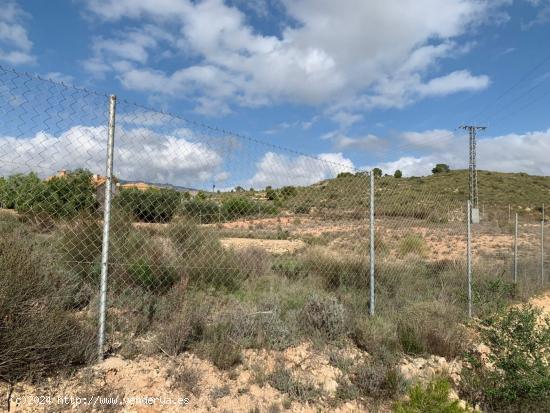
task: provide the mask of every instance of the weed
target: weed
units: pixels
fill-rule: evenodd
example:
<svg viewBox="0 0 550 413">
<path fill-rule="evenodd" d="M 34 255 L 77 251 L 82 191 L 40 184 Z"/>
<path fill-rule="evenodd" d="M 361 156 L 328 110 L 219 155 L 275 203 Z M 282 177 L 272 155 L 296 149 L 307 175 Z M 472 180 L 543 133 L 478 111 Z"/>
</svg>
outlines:
<svg viewBox="0 0 550 413">
<path fill-rule="evenodd" d="M 320 296 L 314 294 L 308 297 L 299 315 L 299 320 L 304 331 L 314 333 L 329 340 L 334 340 L 343 337 L 347 332 L 347 326 L 344 306 L 334 297 L 330 296 Z"/>
<path fill-rule="evenodd" d="M 172 380 L 171 389 L 176 389 L 195 396 L 200 396 L 200 383 L 202 375 L 199 369 L 191 366 L 176 365 L 175 363 L 169 367 L 166 372 L 166 378 L 167 378 Z"/>
<path fill-rule="evenodd" d="M 399 402 L 395 404 L 393 409 L 394 413 L 415 413 L 419 412 L 428 413 L 465 413 L 469 411 L 461 407 L 458 400 L 452 400 L 449 398 L 451 387 L 449 381 L 445 379 L 439 378 L 430 382 L 425 386 L 418 384 L 414 386 L 408 392 L 409 400 L 405 402 Z"/>
<path fill-rule="evenodd" d="M 223 385 L 225 386 L 214 387 L 210 393 L 210 397 L 214 399 L 217 399 L 225 397 L 231 394 L 231 393 L 230 389 L 228 385 Z"/>
<path fill-rule="evenodd" d="M 423 257 L 427 255 L 428 249 L 425 240 L 421 236 L 414 234 L 409 234 L 400 240 L 397 249 L 400 256 L 404 257 L 410 254 L 414 254 Z"/>
<path fill-rule="evenodd" d="M 272 387 L 287 395 L 293 400 L 297 400 L 301 402 L 312 402 L 318 399 L 321 394 L 321 391 L 315 387 L 312 383 L 301 381 L 295 378 L 290 371 L 281 365 L 278 365 L 274 371 L 268 376 L 268 381 Z"/>
</svg>

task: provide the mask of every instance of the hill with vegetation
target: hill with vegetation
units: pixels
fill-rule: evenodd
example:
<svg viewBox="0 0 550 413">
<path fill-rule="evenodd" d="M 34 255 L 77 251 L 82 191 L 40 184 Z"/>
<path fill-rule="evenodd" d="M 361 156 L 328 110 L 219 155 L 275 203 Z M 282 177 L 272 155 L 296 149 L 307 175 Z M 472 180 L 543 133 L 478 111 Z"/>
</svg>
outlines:
<svg viewBox="0 0 550 413">
<path fill-rule="evenodd" d="M 457 170 L 420 177 L 407 177 L 397 178 L 389 175 L 376 177 L 375 184 L 375 198 L 377 215 L 403 217 L 446 221 L 454 212 L 464 210 L 468 196 L 468 170 Z M 279 189 L 267 187 L 264 191 L 242 190 L 229 193 L 207 194 L 212 201 L 222 202 L 228 198 L 237 197 L 253 199 L 260 203 L 268 201 L 283 210 L 298 213 L 307 213 L 313 209 L 342 214 L 363 214 L 368 207 L 370 178 L 366 173 L 342 173 L 336 178 L 325 180 L 308 186 L 298 187 L 287 186 Z M 478 171 L 478 177 L 480 208 L 488 217 L 501 220 L 508 219 L 509 213 L 519 212 L 538 219 L 543 203 L 550 204 L 550 177 L 529 175 L 524 173 L 505 173 L 486 171 Z"/>
</svg>

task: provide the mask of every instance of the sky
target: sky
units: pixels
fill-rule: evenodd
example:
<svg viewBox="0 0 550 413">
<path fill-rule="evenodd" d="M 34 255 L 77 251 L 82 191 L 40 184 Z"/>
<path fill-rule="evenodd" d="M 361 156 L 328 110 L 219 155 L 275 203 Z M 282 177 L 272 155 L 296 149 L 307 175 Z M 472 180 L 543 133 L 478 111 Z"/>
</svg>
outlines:
<svg viewBox="0 0 550 413">
<path fill-rule="evenodd" d="M 115 170 L 126 178 L 220 188 L 311 183 L 343 171 L 380 167 L 388 174 L 400 168 L 406 176 L 428 175 L 436 162 L 448 163 L 452 168 L 466 168 L 468 159 L 466 132 L 458 127 L 463 124 L 485 125 L 487 129 L 478 133 L 478 168 L 550 176 L 550 0 L 196 0 L 0 0 L 0 66 L 106 94 L 116 94 L 120 103 L 118 131 L 121 136 L 115 155 Z M 5 73 L 0 78 L 0 108 L 15 119 L 29 116 L 30 108 L 49 116 L 30 117 L 24 127 L 10 128 L 10 121 L 0 124 L 0 174 L 18 173 L 35 166 L 48 173 L 57 168 L 90 165 L 98 170 L 104 157 L 105 109 L 90 110 L 103 102 L 97 97 L 85 105 L 87 111 L 75 112 L 70 98 L 53 105 L 44 93 L 66 94 L 60 89 L 44 87 L 40 97 L 31 83 L 16 82 Z M 52 126 L 46 120 L 64 101 L 66 106 L 56 111 L 71 113 Z M 179 119 L 159 114 L 154 110 L 170 112 L 191 121 L 181 123 Z M 27 102 L 17 107 L 15 96 L 26 96 Z M 324 160 L 319 163 L 300 152 Z M 201 123 L 218 129 L 202 128 Z"/>
</svg>

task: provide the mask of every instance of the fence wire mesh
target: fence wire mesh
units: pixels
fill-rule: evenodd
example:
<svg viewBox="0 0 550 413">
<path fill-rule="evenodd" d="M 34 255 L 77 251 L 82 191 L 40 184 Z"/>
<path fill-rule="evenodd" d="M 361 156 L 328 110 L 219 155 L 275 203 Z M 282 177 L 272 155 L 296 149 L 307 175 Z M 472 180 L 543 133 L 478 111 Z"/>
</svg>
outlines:
<svg viewBox="0 0 550 413">
<path fill-rule="evenodd" d="M 221 333 L 281 348 L 296 338 L 292 323 L 316 327 L 332 338 L 350 327 L 346 323 L 351 315 L 368 316 L 370 288 L 375 287 L 376 315 L 397 321 L 426 311 L 466 316 L 468 305 L 467 264 L 467 172 L 414 178 L 383 176 L 374 171 L 375 221 L 370 222 L 370 174 L 331 156 L 312 157 L 156 111 L 119 99 L 117 104 L 108 268 L 107 322 L 109 349 L 127 348 L 161 328 L 168 337 L 161 345 L 164 352 L 174 353 L 186 348 L 196 331 L 192 321 L 201 316 L 231 326 Z M 17 242 L 24 242 L 23 251 L 41 257 L 54 290 L 49 297 L 58 297 L 64 311 L 77 320 L 83 314 L 97 320 L 105 203 L 108 107 L 108 96 L 0 68 L 0 225 L 3 254 Z M 500 300 L 513 299 L 517 288 L 531 294 L 544 284 L 542 275 L 541 216 L 536 210 L 521 209 L 518 242 L 518 283 L 514 285 L 514 226 L 511 220 L 519 206 L 484 205 L 481 224 L 473 225 L 473 300 L 474 316 L 491 309 Z M 370 224 L 375 227 L 375 286 L 370 284 Z"/>
</svg>

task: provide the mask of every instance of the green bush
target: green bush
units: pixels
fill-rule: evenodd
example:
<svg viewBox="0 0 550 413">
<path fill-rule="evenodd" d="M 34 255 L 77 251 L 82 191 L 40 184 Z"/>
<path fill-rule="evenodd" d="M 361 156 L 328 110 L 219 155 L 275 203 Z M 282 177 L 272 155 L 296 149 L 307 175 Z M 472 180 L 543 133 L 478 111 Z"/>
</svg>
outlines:
<svg viewBox="0 0 550 413">
<path fill-rule="evenodd" d="M 2 180 L 0 184 L 0 204 L 5 208 L 14 209 L 23 214 L 32 214 L 45 213 L 57 218 L 71 218 L 83 211 L 91 212 L 96 209 L 95 189 L 92 183 L 90 171 L 78 169 L 62 177 L 54 177 L 47 181 L 43 181 L 34 173 L 14 175 Z"/>
<path fill-rule="evenodd" d="M 415 385 L 408 392 L 409 400 L 405 402 L 399 402 L 395 404 L 393 409 L 394 413 L 464 413 L 469 411 L 459 406 L 459 400 L 450 400 L 449 396 L 451 388 L 449 381 L 445 379 L 439 378 L 428 383 L 425 387 L 420 384 Z"/>
<path fill-rule="evenodd" d="M 467 343 L 466 329 L 459 323 L 462 318 L 460 309 L 454 307 L 449 303 L 433 301 L 429 302 L 420 302 L 407 307 L 402 313 L 397 323 L 397 337 L 402 349 L 405 353 L 414 355 L 433 354 L 449 358 L 453 358 L 463 353 Z"/>
<path fill-rule="evenodd" d="M 402 392 L 405 385 L 401 376 L 393 359 L 385 360 L 382 357 L 375 360 L 369 361 L 360 364 L 350 373 L 350 378 L 352 385 L 356 389 L 352 392 L 365 397 L 370 397 L 376 399 L 389 399 L 394 398 Z"/>
<path fill-rule="evenodd" d="M 367 271 L 368 265 L 364 257 L 360 257 L 353 255 L 343 255 L 339 257 L 330 254 L 321 248 L 312 248 L 303 258 L 304 266 L 308 273 L 316 274 L 323 279 L 325 286 L 328 290 L 333 290 L 344 287 L 346 288 L 363 289 L 368 287 L 368 280 Z"/>
<path fill-rule="evenodd" d="M 424 239 L 420 235 L 414 234 L 409 234 L 400 240 L 398 246 L 398 252 L 401 257 L 411 254 L 415 254 L 421 256 L 426 256 L 428 252 L 428 248 Z"/>
<path fill-rule="evenodd" d="M 50 266 L 44 258 L 47 255 L 43 245 L 37 244 L 28 238 L 21 238 L 16 234 L 4 235 L 0 239 L 0 380 L 13 385 L 19 380 L 37 378 L 45 374 L 49 374 L 68 367 L 85 363 L 89 360 L 96 343 L 94 331 L 89 328 L 84 318 L 77 319 L 63 308 L 62 294 L 66 294 L 63 281 L 58 275 L 49 271 Z"/>
<path fill-rule="evenodd" d="M 285 186 L 280 189 L 280 191 L 281 195 L 286 199 L 293 197 L 297 194 L 297 190 L 295 187 L 291 186 Z"/>
<path fill-rule="evenodd" d="M 337 179 L 353 177 L 354 175 L 352 173 L 348 172 L 340 172 L 342 173 L 338 173 L 336 177 Z"/>
<path fill-rule="evenodd" d="M 285 258 L 280 258 L 272 264 L 272 270 L 292 280 L 303 278 L 307 275 L 307 270 L 304 265 L 301 261 L 295 259 Z"/>
<path fill-rule="evenodd" d="M 146 222 L 158 222 L 165 223 L 171 220 L 180 204 L 180 193 L 175 190 L 151 188 L 144 191 L 134 188 L 129 189 L 122 189 L 118 195 L 114 198 L 114 205 L 120 208 L 131 212 L 134 216 L 136 220 Z"/>
<path fill-rule="evenodd" d="M 75 274 L 85 283 L 97 284 L 99 280 L 99 273 L 98 269 L 102 247 L 102 227 L 96 218 L 84 212 L 61 227 L 58 248 L 61 253 L 62 261 L 67 269 Z"/>
<path fill-rule="evenodd" d="M 226 370 L 240 363 L 242 359 L 242 345 L 238 340 L 232 339 L 232 333 L 234 330 L 232 323 L 228 321 L 220 321 L 208 327 L 205 333 L 204 345 L 206 346 L 206 352 L 208 357 L 218 369 Z"/>
<path fill-rule="evenodd" d="M 345 308 L 335 297 L 329 296 L 321 296 L 313 294 L 307 298 L 305 303 L 299 314 L 299 319 L 303 330 L 310 333 L 332 340 L 338 339 L 344 337 L 347 332 L 347 328 Z"/>
<path fill-rule="evenodd" d="M 143 257 L 130 264 L 127 270 L 132 283 L 148 291 L 155 293 L 164 293 L 174 285 L 178 278 L 174 270 L 166 265 L 152 263 L 147 259 Z"/>
<path fill-rule="evenodd" d="M 45 183 L 47 196 L 45 200 L 40 205 L 41 209 L 55 217 L 66 218 L 70 218 L 83 211 L 94 211 L 96 207 L 95 190 L 92 180 L 92 176 L 90 171 L 80 169 L 69 173 L 63 177 L 54 177 Z M 33 211 L 37 212 L 33 207 Z"/>
<path fill-rule="evenodd" d="M 277 210 L 274 206 L 257 202 L 245 197 L 232 197 L 223 201 L 221 207 L 222 213 L 225 219 L 231 220 L 247 216 L 272 215 L 276 214 Z"/>
<path fill-rule="evenodd" d="M 432 169 L 432 172 L 433 174 L 444 173 L 450 172 L 450 168 L 447 164 L 439 163 Z"/>
<path fill-rule="evenodd" d="M 184 214 L 202 224 L 206 224 L 214 222 L 219 222 L 222 218 L 220 206 L 216 202 L 205 199 L 201 199 L 198 196 L 188 201 L 183 204 L 183 210 Z"/>
<path fill-rule="evenodd" d="M 187 257 L 178 264 L 192 286 L 203 287 L 213 287 L 217 289 L 236 290 L 244 279 L 252 274 L 254 268 L 244 264 L 233 251 L 224 249 L 215 233 L 207 228 L 201 228 L 191 221 L 182 218 L 172 222 L 166 231 L 169 237 L 176 248 L 180 257 Z"/>
<path fill-rule="evenodd" d="M 188 350 L 194 345 L 198 343 L 202 340 L 206 327 L 206 322 L 211 310 L 211 305 L 207 300 L 203 300 L 201 296 L 193 297 L 188 297 L 183 294 L 177 289 L 172 289 L 163 299 L 159 305 L 155 317 L 156 321 L 155 328 L 157 334 L 155 339 L 158 347 L 165 353 L 174 356 Z"/>
<path fill-rule="evenodd" d="M 473 404 L 480 404 L 484 410 L 503 412 L 547 412 L 550 408 L 550 316 L 542 314 L 539 310 L 525 304 L 521 307 L 513 307 L 482 320 L 478 326 L 481 340 L 491 351 L 484 356 L 473 352 L 469 353 L 461 374 L 461 394 Z"/>
<path fill-rule="evenodd" d="M 293 376 L 291 371 L 279 363 L 271 374 L 267 378 L 267 380 L 272 387 L 280 392 L 288 395 L 293 400 L 297 400 L 301 402 L 314 402 L 318 400 L 321 395 L 321 391 L 310 382 L 302 381 Z"/>
</svg>

